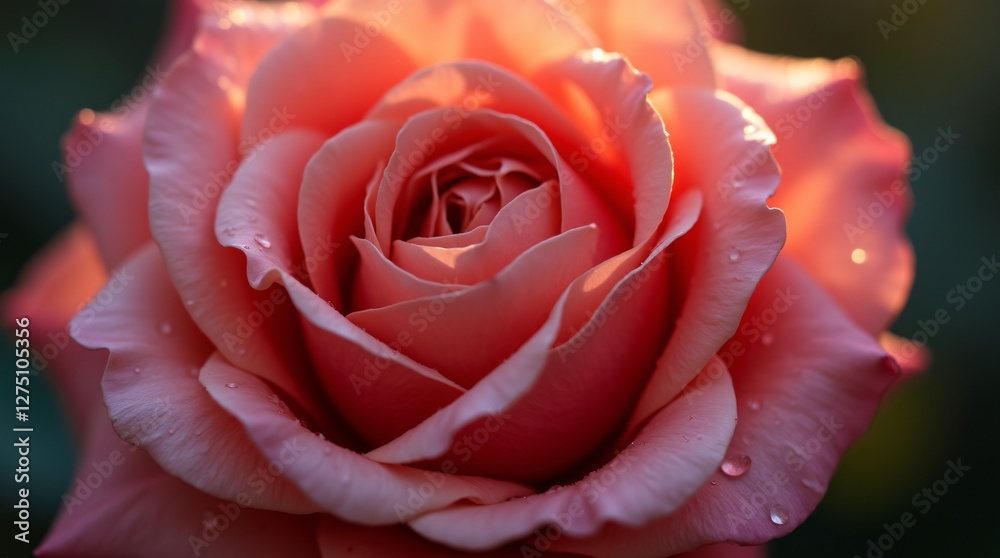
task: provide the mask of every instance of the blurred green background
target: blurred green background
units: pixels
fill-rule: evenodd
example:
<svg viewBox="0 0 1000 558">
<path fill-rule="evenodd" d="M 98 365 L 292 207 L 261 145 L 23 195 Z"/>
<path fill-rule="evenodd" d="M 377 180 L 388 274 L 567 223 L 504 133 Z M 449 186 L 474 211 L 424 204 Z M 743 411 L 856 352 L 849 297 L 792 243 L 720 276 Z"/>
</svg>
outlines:
<svg viewBox="0 0 1000 558">
<path fill-rule="evenodd" d="M 1000 556 L 1000 487 L 998 439 L 1000 424 L 998 348 L 1000 280 L 987 284 L 963 310 L 954 312 L 947 293 L 976 273 L 980 258 L 1000 253 L 1000 192 L 997 188 L 1000 112 L 1000 32 L 1000 2 L 981 0 L 842 0 L 836 3 L 795 0 L 738 0 L 731 3 L 743 19 L 745 44 L 759 51 L 805 56 L 856 57 L 866 66 L 868 85 L 886 121 L 908 134 L 917 153 L 931 146 L 940 128 L 950 128 L 962 137 L 912 184 L 917 204 L 908 228 L 917 250 L 918 272 L 911 299 L 893 331 L 908 338 L 941 307 L 949 309 L 954 318 L 928 343 L 935 357 L 930 370 L 895 391 L 887 400 L 869 434 L 846 456 L 819 510 L 793 534 L 772 544 L 773 557 L 865 557 L 871 542 L 886 534 L 883 524 L 898 522 L 903 512 L 915 513 L 918 522 L 883 555 L 905 557 Z M 166 0 L 77 0 L 60 7 L 60 12 L 15 56 L 7 40 L 0 47 L 0 103 L 7 132 L 0 135 L 0 232 L 9 236 L 0 239 L 0 290 L 8 288 L 25 262 L 72 219 L 72 210 L 50 165 L 59 160 L 58 139 L 81 108 L 104 109 L 132 88 L 148 63 L 166 12 Z M 33 411 L 46 410 L 33 445 L 33 541 L 38 541 L 72 475 L 73 446 L 53 398 L 34 389 Z M 960 459 L 973 469 L 928 509 L 914 505 L 913 497 L 942 478 L 948 461 Z M 39 10 L 36 1 L 6 0 L 0 6 L 0 32 L 20 30 L 20 19 Z M 13 479 L 5 472 L 0 483 L 0 502 L 13 502 Z M 907 20 L 885 36 L 878 20 L 891 22 L 896 5 Z M 12 471 L 11 451 L 2 451 L 2 471 Z M 12 509 L 5 505 L 0 512 L 9 533 Z M 11 549 L 10 534 L 5 534 L 0 548 Z"/>
</svg>

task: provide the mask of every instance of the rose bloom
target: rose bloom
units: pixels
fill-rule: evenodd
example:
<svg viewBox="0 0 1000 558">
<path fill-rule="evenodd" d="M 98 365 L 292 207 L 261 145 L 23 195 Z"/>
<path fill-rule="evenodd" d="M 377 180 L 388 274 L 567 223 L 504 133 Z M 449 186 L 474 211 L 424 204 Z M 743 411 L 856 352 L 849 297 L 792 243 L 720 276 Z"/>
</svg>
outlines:
<svg viewBox="0 0 1000 558">
<path fill-rule="evenodd" d="M 85 111 L 65 139 L 67 180 L 81 220 L 32 265 L 6 303 L 8 317 L 30 316 L 36 367 L 53 375 L 84 453 L 40 556 L 591 556 L 596 557 L 749 556 L 802 523 L 820 501 L 841 455 L 865 431 L 886 389 L 919 360 L 885 331 L 908 298 L 914 257 L 902 227 L 912 202 L 903 176 L 910 150 L 905 138 L 880 120 L 854 60 L 795 60 L 752 53 L 719 38 L 732 35 L 733 11 L 682 0 L 547 2 L 539 0 L 343 0 L 324 4 L 183 4 L 160 61 L 169 72 L 146 97 L 107 115 Z"/>
</svg>

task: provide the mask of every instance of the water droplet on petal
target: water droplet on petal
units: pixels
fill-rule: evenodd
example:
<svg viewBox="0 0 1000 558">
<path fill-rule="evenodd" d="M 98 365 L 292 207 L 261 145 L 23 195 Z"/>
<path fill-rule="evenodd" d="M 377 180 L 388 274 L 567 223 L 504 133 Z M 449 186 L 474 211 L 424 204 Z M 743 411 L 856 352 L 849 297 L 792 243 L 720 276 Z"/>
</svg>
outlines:
<svg viewBox="0 0 1000 558">
<path fill-rule="evenodd" d="M 715 481 L 711 481 L 711 485 L 714 486 L 718 485 L 717 484 L 717 482 Z"/>
<path fill-rule="evenodd" d="M 258 233 L 254 237 L 255 242 L 261 247 L 266 249 L 271 247 L 271 243 L 264 234 Z"/>
<path fill-rule="evenodd" d="M 169 323 L 165 322 L 164 322 L 160 324 L 159 329 L 162 334 L 167 335 L 169 335 L 173 332 L 172 327 Z"/>
<path fill-rule="evenodd" d="M 750 399 L 747 404 L 750 410 L 754 411 L 758 411 L 761 407 L 761 401 L 758 399 Z"/>
<path fill-rule="evenodd" d="M 169 429 L 168 431 L 168 435 L 172 435 L 177 431 L 174 429 Z"/>
<path fill-rule="evenodd" d="M 738 454 L 726 458 L 720 466 L 721 471 L 728 476 L 733 477 L 738 477 L 744 475 L 749 469 L 751 465 L 751 458 L 744 454 Z"/>
<path fill-rule="evenodd" d="M 141 373 L 141 369 L 140 367 L 136 367 L 133 369 L 133 373 L 138 375 L 139 374 Z"/>
<path fill-rule="evenodd" d="M 787 510 L 783 506 L 779 504 L 775 504 L 770 511 L 770 518 L 772 522 L 776 525 L 784 525 L 789 519 L 789 515 Z"/>
<path fill-rule="evenodd" d="M 224 233 L 225 231 L 226 235 L 230 237 L 235 236 L 236 232 L 235 228 L 231 226 L 224 228 Z"/>
<path fill-rule="evenodd" d="M 756 126 L 751 124 L 752 125 L 749 125 L 745 126 L 744 130 L 745 134 L 752 134 L 756 132 L 757 131 L 757 127 Z"/>
<path fill-rule="evenodd" d="M 191 299 L 190 299 L 186 301 L 186 305 L 190 307 L 195 305 L 195 300 Z"/>
<path fill-rule="evenodd" d="M 682 435 L 682 437 L 687 444 L 690 440 L 688 436 L 684 435 Z"/>
<path fill-rule="evenodd" d="M 762 344 L 766 346 L 770 346 L 773 343 L 774 339 L 773 335 L 769 333 L 766 333 L 762 335 L 761 340 Z"/>
<path fill-rule="evenodd" d="M 239 384 L 230 382 L 225 384 L 225 387 L 232 389 L 235 389 L 239 387 Z"/>
<path fill-rule="evenodd" d="M 739 251 L 735 249 L 734 249 L 730 252 L 729 257 L 730 261 L 736 262 L 740 259 L 741 255 Z"/>
</svg>

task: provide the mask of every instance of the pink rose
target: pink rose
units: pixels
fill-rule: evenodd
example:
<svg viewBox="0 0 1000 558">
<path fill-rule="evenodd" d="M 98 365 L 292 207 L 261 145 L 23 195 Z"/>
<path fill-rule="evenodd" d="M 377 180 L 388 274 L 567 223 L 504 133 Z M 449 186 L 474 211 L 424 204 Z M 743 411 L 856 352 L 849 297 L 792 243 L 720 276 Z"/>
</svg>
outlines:
<svg viewBox="0 0 1000 558">
<path fill-rule="evenodd" d="M 901 226 L 912 202 L 902 173 L 910 150 L 904 137 L 881 122 L 854 61 L 792 60 L 755 54 L 721 41 L 703 5 L 685 0 L 548 4 L 540 0 L 342 1 L 325 5 L 229 3 L 206 7 L 191 51 L 177 59 L 149 107 L 125 117 L 69 178 L 83 220 L 25 279 L 7 314 L 32 316 L 40 333 L 62 329 L 80 300 L 93 297 L 67 328 L 77 342 L 95 350 L 54 371 L 85 443 L 76 481 L 40 556 L 458 556 L 487 550 L 487 556 L 752 556 L 756 545 L 791 532 L 819 503 L 840 456 L 866 429 L 882 395 L 900 374 L 884 332 L 907 298 L 913 271 L 912 252 Z M 883 217 L 853 231 L 857 208 L 890 195 Z M 66 143 L 71 147 L 108 116 L 79 124 Z M 107 354 L 102 406 L 95 385 Z"/>
</svg>

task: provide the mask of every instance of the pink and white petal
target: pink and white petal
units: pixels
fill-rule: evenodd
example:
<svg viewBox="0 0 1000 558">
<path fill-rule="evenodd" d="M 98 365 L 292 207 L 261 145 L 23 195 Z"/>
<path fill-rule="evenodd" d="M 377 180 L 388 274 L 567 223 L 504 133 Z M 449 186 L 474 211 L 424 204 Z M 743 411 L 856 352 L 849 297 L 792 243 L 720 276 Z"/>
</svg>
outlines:
<svg viewBox="0 0 1000 558">
<path fill-rule="evenodd" d="M 453 403 L 396 440 L 370 453 L 373 458 L 391 462 L 431 461 L 438 467 L 448 460 L 460 464 L 461 472 L 539 482 L 563 473 L 590 455 L 621 426 L 667 341 L 670 308 L 666 290 L 654 286 L 668 284 L 667 250 L 672 241 L 689 229 L 697 217 L 698 203 L 676 203 L 679 212 L 653 252 L 635 250 L 619 265 L 605 262 L 576 279 L 564 294 L 568 301 L 550 318 L 561 333 L 568 328 L 567 323 L 584 315 L 568 315 L 569 299 L 586 299 L 590 292 L 601 293 L 588 307 L 592 312 L 581 325 L 577 320 L 569 330 L 576 335 L 562 344 L 549 341 L 541 355 L 534 357 L 542 366 L 527 367 L 510 359 Z M 479 439 L 486 432 L 488 440 Z"/>
<path fill-rule="evenodd" d="M 395 13 L 388 12 L 387 5 L 379 0 L 352 0 L 330 3 L 325 11 L 330 14 L 351 18 L 352 24 L 362 26 L 371 21 L 374 13 L 386 21 L 378 21 L 381 33 L 400 45 L 409 54 L 420 68 L 461 59 L 480 60 L 508 68 L 519 74 L 525 74 L 554 60 L 562 59 L 580 50 L 595 47 L 587 30 L 573 22 L 563 25 L 553 25 L 550 6 L 545 0 L 510 0 L 502 4 L 489 0 L 472 0 L 461 2 L 439 2 L 432 0 L 419 0 L 404 3 Z M 357 50 L 345 49 L 360 66 L 379 64 L 384 60 L 368 46 L 356 45 L 353 34 L 344 39 Z M 428 41 L 427 29 L 434 29 L 434 41 Z"/>
<path fill-rule="evenodd" d="M 723 364 L 714 359 L 712 376 L 717 378 L 698 400 L 691 403 L 678 399 L 657 413 L 631 444 L 604 466 L 577 483 L 543 493 L 488 506 L 460 505 L 419 517 L 408 523 L 415 531 L 434 541 L 467 551 L 487 550 L 527 536 L 536 530 L 552 524 L 558 525 L 564 537 L 586 537 L 596 534 L 601 527 L 610 522 L 631 527 L 639 527 L 679 509 L 711 476 L 722 461 L 736 425 L 736 400 L 732 384 Z M 592 553 L 582 547 L 571 551 Z"/>
<path fill-rule="evenodd" d="M 779 171 L 768 150 L 775 137 L 750 108 L 727 93 L 702 90 L 659 90 L 653 93 L 652 102 L 663 117 L 672 139 L 675 165 L 675 186 L 680 192 L 698 188 L 704 196 L 704 209 L 694 232 L 680 239 L 676 261 L 679 276 L 690 278 L 688 284 L 675 284 L 676 296 L 684 302 L 669 343 L 629 422 L 629 430 L 675 397 L 734 332 L 757 283 L 774 261 L 785 240 L 784 216 L 781 211 L 769 208 L 765 200 L 775 192 L 779 179 Z"/>
<path fill-rule="evenodd" d="M 429 541 L 404 526 L 386 527 L 362 527 L 338 521 L 324 516 L 320 521 L 317 530 L 319 547 L 323 558 L 340 558 L 348 554 L 353 558 L 384 558 L 390 556 L 405 556 L 409 558 L 469 558 L 473 556 L 480 558 L 523 558 L 521 549 L 513 546 L 492 552 L 471 554 L 445 547 Z M 545 557 L 558 558 L 587 558 L 582 554 L 545 553 Z"/>
<path fill-rule="evenodd" d="M 391 525 L 413 515 L 418 515 L 446 507 L 456 502 L 466 500 L 484 505 L 531 493 L 531 489 L 512 483 L 481 478 L 451 476 L 407 467 L 380 464 L 321 438 L 293 418 L 286 415 L 273 401 L 274 393 L 260 379 L 236 368 L 215 354 L 202 370 L 200 378 L 211 397 L 241 422 L 257 447 L 272 461 L 280 461 L 284 466 L 282 477 L 294 483 L 324 510 L 339 518 L 365 525 Z M 415 502 L 412 494 L 418 494 Z"/>
<path fill-rule="evenodd" d="M 741 544 L 760 544 L 788 533 L 804 521 L 820 501 L 843 453 L 865 432 L 885 391 L 897 378 L 900 370 L 870 335 L 853 323 L 821 287 L 789 258 L 781 257 L 762 281 L 750 304 L 738 339 L 745 348 L 745 354 L 736 358 L 731 371 L 739 405 L 740 419 L 728 451 L 730 455 L 751 457 L 751 465 L 743 476 L 729 477 L 717 470 L 712 480 L 716 484 L 705 486 L 679 512 L 636 531 L 611 525 L 599 535 L 582 541 L 560 540 L 553 546 L 561 550 L 584 548 L 599 557 L 621 556 L 624 548 L 629 556 L 654 558 L 725 541 Z M 783 310 L 768 331 L 769 342 L 749 342 L 760 329 L 754 322 L 765 312 Z M 695 403 L 712 382 L 695 382 L 680 400 Z"/>
<path fill-rule="evenodd" d="M 211 400 L 197 380 L 198 370 L 211 352 L 212 346 L 191 321 L 170 282 L 157 247 L 150 243 L 131 258 L 114 276 L 122 278 L 122 284 L 109 284 L 110 300 L 96 299 L 71 321 L 71 328 L 80 344 L 93 349 L 108 349 L 111 353 L 102 383 L 107 411 L 120 438 L 145 449 L 165 470 L 197 488 L 220 498 L 233 499 L 248 489 L 250 478 L 258 468 L 267 466 L 267 461 L 250 444 L 240 424 Z M 281 478 L 248 500 L 255 507 L 297 513 L 311 513 L 316 508 L 292 485 Z"/>
<path fill-rule="evenodd" d="M 594 225 L 571 230 L 535 246 L 525 252 L 493 279 L 456 292 L 403 302 L 392 306 L 355 312 L 348 316 L 349 321 L 387 343 L 405 334 L 411 341 L 399 347 L 402 352 L 416 361 L 440 371 L 442 375 L 465 387 L 474 385 L 514 352 L 542 326 L 562 293 L 571 282 L 593 266 L 598 230 Z M 483 322 L 484 314 L 490 317 L 490 323 Z M 498 329 L 494 324 L 508 324 Z"/>
<path fill-rule="evenodd" d="M 30 321 L 31 366 L 33 370 L 44 372 L 58 394 L 69 417 L 82 417 L 92 408 L 102 405 L 100 381 L 107 355 L 86 350 L 70 337 L 69 321 L 91 298 L 106 299 L 113 295 L 105 286 L 108 278 L 94 239 L 87 227 L 81 223 L 75 223 L 57 237 L 37 256 L 26 267 L 14 288 L 0 297 L 0 312 L 4 317 L 4 323 L 15 327 L 15 320 L 27 317 Z M 74 420 L 69 423 L 78 439 L 82 436 L 82 423 Z"/>
<path fill-rule="evenodd" d="M 721 45 L 713 51 L 722 86 L 740 97 L 758 112 L 780 137 L 774 151 L 783 173 L 782 185 L 772 203 L 786 212 L 788 227 L 786 252 L 823 285 L 854 320 L 873 335 L 878 335 L 894 320 L 906 302 L 914 276 L 914 254 L 904 228 L 912 207 L 912 194 L 905 177 L 911 153 L 907 138 L 884 122 L 863 84 L 863 71 L 855 60 L 789 59 L 753 53 L 732 45 Z"/>
<path fill-rule="evenodd" d="M 215 236 L 215 217 L 220 197 L 241 162 L 240 147 L 237 142 L 239 105 L 216 82 L 226 72 L 208 57 L 195 53 L 180 61 L 163 84 L 149 117 L 145 146 L 146 163 L 151 175 L 150 198 L 150 222 L 154 237 L 161 249 L 171 278 L 195 323 L 222 353 L 234 363 L 279 385 L 287 385 L 293 371 L 305 368 L 297 325 L 297 315 L 291 305 L 276 305 L 273 301 L 274 292 L 256 291 L 247 281 L 245 257 L 238 252 L 221 246 Z M 263 316 L 260 308 L 273 308 L 272 316 L 260 320 L 259 328 L 248 325 Z"/>
<path fill-rule="evenodd" d="M 341 131 L 326 142 L 314 156 L 306 168 L 298 200 L 298 227 L 303 249 L 307 257 L 306 268 L 313 289 L 323 300 L 329 300 L 338 308 L 344 309 L 344 295 L 350 291 L 346 281 L 356 265 L 358 259 L 350 249 L 331 249 L 332 245 L 346 246 L 351 236 L 364 237 L 365 198 L 368 184 L 392 154 L 398 125 L 380 121 L 365 121 Z M 329 261 L 331 251 L 333 260 Z"/>
<path fill-rule="evenodd" d="M 932 358 L 931 351 L 924 345 L 888 332 L 883 332 L 879 337 L 880 344 L 899 365 L 902 373 L 901 380 L 925 370 L 930 366 Z"/>
<path fill-rule="evenodd" d="M 576 4 L 575 12 L 600 37 L 600 46 L 605 50 L 623 53 L 641 71 L 651 76 L 658 87 L 677 87 L 692 86 L 714 88 L 715 84 L 712 60 L 706 49 L 706 43 L 712 41 L 701 2 L 693 0 L 593 0 Z"/>
<path fill-rule="evenodd" d="M 104 410 L 95 408 L 89 416 L 76 416 L 88 429 L 87 442 L 74 482 L 70 487 L 56 521 L 36 552 L 36 556 L 48 558 L 99 556 L 106 558 L 132 558 L 138 553 L 151 558 L 173 558 L 190 554 L 208 558 L 270 556 L 286 553 L 307 558 L 319 555 L 315 540 L 316 518 L 250 508 L 210 496 L 162 470 L 146 453 L 121 441 L 116 435 Z M 96 488 L 91 488 L 87 479 L 95 475 L 102 480 Z M 94 463 L 111 470 L 102 478 Z"/>
</svg>

